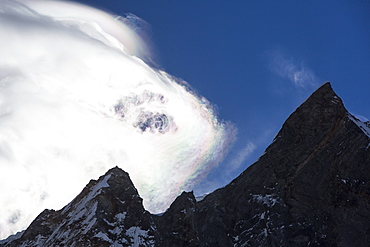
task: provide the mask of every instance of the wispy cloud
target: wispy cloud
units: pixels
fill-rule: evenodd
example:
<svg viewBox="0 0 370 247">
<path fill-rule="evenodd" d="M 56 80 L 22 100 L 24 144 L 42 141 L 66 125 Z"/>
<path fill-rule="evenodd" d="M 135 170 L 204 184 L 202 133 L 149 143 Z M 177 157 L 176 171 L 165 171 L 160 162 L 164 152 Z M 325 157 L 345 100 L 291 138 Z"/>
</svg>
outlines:
<svg viewBox="0 0 370 247">
<path fill-rule="evenodd" d="M 268 64 L 271 71 L 281 77 L 287 79 L 294 84 L 297 88 L 301 88 L 316 87 L 320 84 L 321 81 L 315 73 L 307 66 L 303 60 L 300 60 L 288 55 L 280 50 L 275 50 L 267 52 L 268 56 Z"/>
<path fill-rule="evenodd" d="M 234 171 L 239 168 L 248 157 L 256 148 L 255 144 L 249 141 L 245 146 L 238 151 L 233 159 L 231 160 L 230 165 L 230 171 Z"/>
</svg>

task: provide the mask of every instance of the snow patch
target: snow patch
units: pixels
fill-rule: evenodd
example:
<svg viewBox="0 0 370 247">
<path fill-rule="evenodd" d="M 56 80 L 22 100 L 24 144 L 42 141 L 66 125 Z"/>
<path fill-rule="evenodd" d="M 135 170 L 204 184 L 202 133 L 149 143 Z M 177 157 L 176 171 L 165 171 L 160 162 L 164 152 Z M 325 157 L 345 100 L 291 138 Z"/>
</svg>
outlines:
<svg viewBox="0 0 370 247">
<path fill-rule="evenodd" d="M 103 240 L 107 242 L 112 243 L 112 240 L 105 234 L 101 232 L 98 233 L 92 237 L 103 239 L 101 240 Z"/>
<path fill-rule="evenodd" d="M 261 203 L 267 205 L 269 207 L 273 207 L 276 203 L 280 203 L 281 204 L 279 199 L 281 199 L 276 195 L 272 194 L 260 195 L 256 195 L 250 194 L 253 198 L 253 200 L 259 203 Z"/>
<path fill-rule="evenodd" d="M 19 232 L 18 232 L 15 234 L 11 235 L 5 239 L 1 240 L 0 241 L 0 245 L 4 245 L 7 244 L 7 243 L 17 239 L 21 238 L 23 234 L 26 231 L 24 230 Z"/>
<path fill-rule="evenodd" d="M 124 212 L 122 213 L 120 213 L 115 216 L 115 217 L 117 220 L 117 222 L 123 222 L 126 217 L 126 214 L 128 213 Z"/>
<path fill-rule="evenodd" d="M 366 134 L 370 139 L 370 123 L 368 122 L 363 122 L 353 116 L 354 115 L 348 114 L 349 119 L 350 119 Z"/>
<path fill-rule="evenodd" d="M 104 222 L 110 226 L 115 226 L 115 224 L 110 222 L 106 219 L 103 219 Z"/>
<path fill-rule="evenodd" d="M 111 176 L 111 174 L 110 174 L 106 176 L 102 179 L 102 180 L 92 187 L 91 191 L 76 205 L 73 211 L 74 212 L 80 212 L 74 217 L 81 217 L 85 212 L 87 203 L 97 196 L 97 195 L 101 193 L 103 187 L 109 187 L 109 185 L 107 182 Z M 69 209 L 70 210 L 73 203 L 76 199 L 76 198 L 63 209 L 62 214 L 66 213 Z M 71 217 L 73 215 L 70 213 L 67 215 Z"/>
<path fill-rule="evenodd" d="M 266 212 L 263 212 L 260 216 L 261 221 L 263 219 L 265 219 L 265 216 Z"/>
<path fill-rule="evenodd" d="M 195 197 L 196 202 L 202 201 L 209 193 L 206 193 L 206 194 L 198 196 Z"/>
<path fill-rule="evenodd" d="M 108 230 L 110 233 L 118 236 L 121 232 L 125 229 L 124 224 L 123 224 L 126 217 L 127 212 L 122 212 L 124 213 L 119 213 L 116 215 L 115 216 L 116 221 L 112 224 L 116 226 L 115 227 L 113 230 Z"/>
<path fill-rule="evenodd" d="M 134 247 L 138 247 L 144 245 L 144 244 L 148 246 L 154 246 L 154 242 L 155 243 L 153 239 L 149 239 L 147 238 L 152 238 L 152 236 L 149 236 L 147 230 L 142 230 L 140 227 L 135 226 L 131 227 L 126 231 L 126 235 L 132 240 L 133 244 L 129 246 Z"/>
</svg>

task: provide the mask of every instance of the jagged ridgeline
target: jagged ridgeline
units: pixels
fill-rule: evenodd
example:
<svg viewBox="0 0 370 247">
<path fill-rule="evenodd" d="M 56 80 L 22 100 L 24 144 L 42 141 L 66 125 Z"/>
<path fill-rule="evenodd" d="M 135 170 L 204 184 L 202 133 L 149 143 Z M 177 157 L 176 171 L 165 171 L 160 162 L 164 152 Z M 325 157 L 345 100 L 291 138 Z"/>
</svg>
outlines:
<svg viewBox="0 0 370 247">
<path fill-rule="evenodd" d="M 286 121 L 272 143 L 258 160 L 228 185 L 213 192 L 200 201 L 196 201 L 192 193 L 183 192 L 163 215 L 152 215 L 144 209 L 140 198 L 127 173 L 116 167 L 111 169 L 96 181 L 92 180 L 74 200 L 59 211 L 46 210 L 39 215 L 26 230 L 0 242 L 0 246 L 192 246 L 365 246 L 370 246 L 370 126 L 368 122 L 363 123 L 349 113 L 329 83 L 325 83 L 304 102 Z"/>
</svg>

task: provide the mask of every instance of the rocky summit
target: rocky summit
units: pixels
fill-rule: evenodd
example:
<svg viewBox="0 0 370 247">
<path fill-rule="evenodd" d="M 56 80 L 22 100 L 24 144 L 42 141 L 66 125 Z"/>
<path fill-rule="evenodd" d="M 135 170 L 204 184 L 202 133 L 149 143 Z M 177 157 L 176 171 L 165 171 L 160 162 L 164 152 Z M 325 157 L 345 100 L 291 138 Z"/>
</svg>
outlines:
<svg viewBox="0 0 370 247">
<path fill-rule="evenodd" d="M 0 242 L 0 246 L 189 246 L 370 246 L 370 123 L 360 121 L 346 110 L 341 99 L 336 95 L 329 83 L 325 83 L 308 98 L 285 122 L 273 141 L 261 157 L 228 185 L 213 192 L 200 201 L 196 201 L 192 192 L 183 192 L 163 215 L 152 215 L 144 209 L 140 198 L 127 173 L 116 167 L 110 170 L 96 181 L 92 180 L 74 200 L 59 211 L 46 210 L 37 217 L 26 230 Z"/>
</svg>

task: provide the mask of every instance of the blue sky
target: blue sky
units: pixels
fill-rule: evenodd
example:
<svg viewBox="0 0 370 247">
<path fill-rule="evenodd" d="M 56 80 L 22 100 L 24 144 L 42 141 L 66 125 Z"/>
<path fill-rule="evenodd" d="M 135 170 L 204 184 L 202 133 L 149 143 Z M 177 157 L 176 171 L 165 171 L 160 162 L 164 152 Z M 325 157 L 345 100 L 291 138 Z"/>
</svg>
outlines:
<svg viewBox="0 0 370 247">
<path fill-rule="evenodd" d="M 175 1 L 163 0 L 150 1 L 137 0 L 79 1 L 119 15 L 131 12 L 146 21 L 151 27 L 146 30 L 148 39 L 152 44 L 156 63 L 167 72 L 185 80 L 216 106 L 220 118 L 234 123 L 239 130 L 238 139 L 226 160 L 210 173 L 207 179 L 195 188 L 196 194 L 224 185 L 255 161 L 269 144 L 287 117 L 323 82 L 330 81 L 334 89 L 342 99 L 350 112 L 364 119 L 370 119 L 370 1 L 364 1 L 238 1 L 200 0 Z"/>
</svg>

